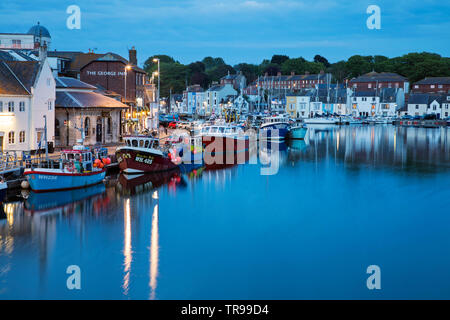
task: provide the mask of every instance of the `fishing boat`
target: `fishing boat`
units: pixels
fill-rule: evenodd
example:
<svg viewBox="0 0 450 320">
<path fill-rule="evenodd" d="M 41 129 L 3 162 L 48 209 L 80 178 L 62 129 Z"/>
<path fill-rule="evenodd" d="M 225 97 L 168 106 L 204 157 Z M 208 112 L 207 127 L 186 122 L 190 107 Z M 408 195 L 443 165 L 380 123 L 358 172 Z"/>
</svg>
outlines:
<svg viewBox="0 0 450 320">
<path fill-rule="evenodd" d="M 244 131 L 242 127 L 237 125 L 229 124 L 218 125 L 214 124 L 215 125 L 208 125 L 203 127 L 200 133 L 203 146 L 204 161 L 206 165 L 219 164 L 235 164 L 238 162 L 245 162 L 245 151 L 247 151 L 249 147 L 249 136 Z"/>
<path fill-rule="evenodd" d="M 89 148 L 82 145 L 76 145 L 71 150 L 62 150 L 58 168 L 26 168 L 24 174 L 32 190 L 36 192 L 43 192 L 61 190 L 65 190 L 81 188 L 101 183 L 105 177 L 106 171 L 104 167 L 104 163 L 97 158 L 94 163 L 94 158 Z"/>
<path fill-rule="evenodd" d="M 332 124 L 338 124 L 339 122 L 339 120 L 334 118 L 324 117 L 316 117 L 314 118 L 308 118 L 304 119 L 304 123 L 307 124 Z"/>
<path fill-rule="evenodd" d="M 289 138 L 292 139 L 304 139 L 306 135 L 307 131 L 307 128 L 302 125 L 298 125 L 290 127 L 289 134 Z"/>
<path fill-rule="evenodd" d="M 181 159 L 174 154 L 170 153 L 171 143 L 160 145 L 160 140 L 152 135 L 137 134 L 139 135 L 129 135 L 124 137 L 125 145 L 117 148 L 115 152 L 119 167 L 122 172 L 129 173 L 145 173 L 167 171 L 176 169 Z"/>
<path fill-rule="evenodd" d="M 275 140 L 284 140 L 288 133 L 290 125 L 289 119 L 282 115 L 278 115 L 276 116 L 272 116 L 264 118 L 264 121 L 261 125 L 260 130 L 260 134 L 264 139 Z"/>
</svg>

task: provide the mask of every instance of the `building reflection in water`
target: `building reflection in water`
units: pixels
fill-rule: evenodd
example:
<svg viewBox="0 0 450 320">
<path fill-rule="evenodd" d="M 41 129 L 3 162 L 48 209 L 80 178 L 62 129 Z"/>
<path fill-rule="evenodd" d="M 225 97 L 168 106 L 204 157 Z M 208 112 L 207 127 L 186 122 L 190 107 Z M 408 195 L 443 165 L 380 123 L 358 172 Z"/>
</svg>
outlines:
<svg viewBox="0 0 450 320">
<path fill-rule="evenodd" d="M 124 295 L 128 295 L 130 279 L 131 266 L 132 260 L 131 227 L 131 215 L 130 200 L 129 198 L 124 201 L 124 248 L 123 252 L 124 256 L 124 273 L 123 284 L 122 286 L 124 291 Z"/>
<path fill-rule="evenodd" d="M 308 131 L 306 140 L 310 146 L 302 154 L 293 157 L 289 149 L 289 160 L 300 160 L 317 162 L 334 158 L 335 161 L 344 163 L 350 169 L 356 169 L 364 166 L 377 167 L 387 167 L 393 169 L 399 169 L 414 172 L 432 172 L 449 169 L 450 151 L 450 128 L 429 128 L 407 127 L 388 125 L 356 125 L 358 126 L 311 127 Z"/>
<path fill-rule="evenodd" d="M 150 291 L 150 299 L 154 300 L 156 295 L 157 279 L 158 274 L 159 254 L 159 197 L 158 192 L 156 189 L 153 193 L 152 197 L 155 201 L 155 206 L 154 204 L 151 226 L 150 251 L 150 279 L 149 283 Z"/>
</svg>

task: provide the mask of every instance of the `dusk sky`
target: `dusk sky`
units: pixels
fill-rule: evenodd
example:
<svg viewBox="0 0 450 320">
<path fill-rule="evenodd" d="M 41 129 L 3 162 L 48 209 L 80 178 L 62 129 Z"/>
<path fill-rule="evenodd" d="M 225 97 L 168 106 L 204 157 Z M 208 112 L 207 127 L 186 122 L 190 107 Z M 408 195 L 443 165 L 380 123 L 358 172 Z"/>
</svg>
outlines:
<svg viewBox="0 0 450 320">
<path fill-rule="evenodd" d="M 146 58 L 155 54 L 167 54 L 184 63 L 200 60 L 206 56 L 221 57 L 231 65 L 241 62 L 258 63 L 274 54 L 284 54 L 294 57 L 302 56 L 307 59 L 312 59 L 316 53 L 322 55 L 332 62 L 345 59 L 355 54 L 370 55 L 379 54 L 391 57 L 417 51 L 435 52 L 449 57 L 450 41 L 450 2 L 439 0 L 356 1 L 318 0 L 313 1 L 279 0 L 132 0 L 125 1 L 112 0 L 2 0 L 0 4 L 0 32 L 25 32 L 38 21 L 49 30 L 52 37 L 52 50 L 88 51 L 91 47 L 97 53 L 115 52 L 127 58 L 127 49 L 134 45 L 138 52 L 138 61 L 141 66 Z M 78 5 L 81 10 L 81 30 L 70 30 L 65 26 L 68 15 L 65 11 L 69 5 Z M 369 15 L 365 11 L 370 4 L 378 5 L 381 10 L 381 30 L 369 30 L 365 24 Z"/>
</svg>

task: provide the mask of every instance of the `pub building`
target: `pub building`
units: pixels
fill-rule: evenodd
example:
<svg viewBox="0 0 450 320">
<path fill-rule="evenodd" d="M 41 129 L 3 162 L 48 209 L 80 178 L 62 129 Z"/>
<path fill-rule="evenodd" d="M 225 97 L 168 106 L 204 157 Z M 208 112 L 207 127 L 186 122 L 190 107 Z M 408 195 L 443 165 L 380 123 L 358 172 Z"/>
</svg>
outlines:
<svg viewBox="0 0 450 320">
<path fill-rule="evenodd" d="M 120 130 L 119 135 L 146 128 L 149 121 L 151 105 L 154 101 L 155 96 L 154 92 L 155 88 L 148 78 L 146 72 L 137 65 L 137 55 L 136 50 L 133 46 L 129 51 L 129 61 L 117 54 L 113 53 L 100 54 L 95 53 L 91 50 L 87 53 L 50 51 L 48 55 L 50 59 L 57 59 L 55 75 L 66 77 L 74 77 L 85 83 L 95 86 L 102 94 L 115 99 L 120 98 L 120 101 L 129 107 L 122 111 Z"/>
</svg>

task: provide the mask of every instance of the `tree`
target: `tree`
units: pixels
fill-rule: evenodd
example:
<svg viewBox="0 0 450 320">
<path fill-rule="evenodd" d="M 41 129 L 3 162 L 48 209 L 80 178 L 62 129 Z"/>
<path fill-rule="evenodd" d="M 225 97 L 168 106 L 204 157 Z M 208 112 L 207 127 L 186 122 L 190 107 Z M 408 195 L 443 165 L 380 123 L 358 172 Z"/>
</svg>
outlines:
<svg viewBox="0 0 450 320">
<path fill-rule="evenodd" d="M 355 55 L 351 57 L 350 57 L 347 62 L 346 64 L 346 68 L 348 72 L 348 76 L 352 78 L 357 77 L 361 75 L 369 72 L 373 70 L 373 57 L 371 56 L 367 56 Z"/>
<path fill-rule="evenodd" d="M 257 78 L 259 74 L 259 69 L 257 65 L 244 63 L 241 63 L 233 67 L 236 70 L 242 72 L 242 74 L 246 77 L 247 81 L 247 83 L 250 83 L 257 79 Z"/>
<path fill-rule="evenodd" d="M 318 55 L 315 55 L 314 58 L 314 62 L 318 63 L 322 63 L 327 69 L 330 65 L 330 64 L 327 59 L 322 56 Z"/>
<path fill-rule="evenodd" d="M 276 64 L 280 66 L 287 60 L 289 60 L 289 56 L 285 55 L 273 55 L 271 60 L 271 64 Z"/>
<path fill-rule="evenodd" d="M 231 74 L 235 74 L 236 73 L 232 66 L 224 64 L 220 64 L 222 65 L 219 65 L 206 71 L 206 73 L 209 77 L 211 82 L 212 81 L 216 81 L 218 82 L 221 78 L 229 73 Z"/>
<path fill-rule="evenodd" d="M 149 74 L 157 70 L 157 62 L 155 62 L 152 60 L 156 58 L 160 59 L 160 63 L 176 63 L 176 62 L 172 57 L 165 55 L 155 55 L 150 57 L 144 62 L 143 69 Z"/>
<path fill-rule="evenodd" d="M 267 72 L 267 75 L 272 76 L 276 76 L 281 70 L 280 66 L 277 64 L 269 64 L 269 65 L 265 67 L 263 71 L 263 75 L 265 75 Z"/>
<path fill-rule="evenodd" d="M 221 65 L 225 65 L 225 63 L 223 59 L 221 58 L 205 57 L 202 61 L 202 62 L 205 66 L 205 70 L 210 70 Z"/>
</svg>

